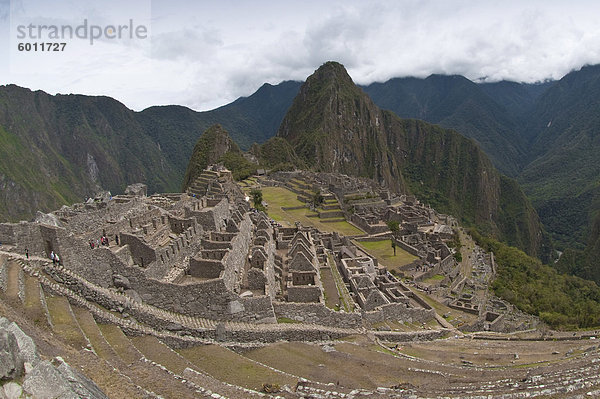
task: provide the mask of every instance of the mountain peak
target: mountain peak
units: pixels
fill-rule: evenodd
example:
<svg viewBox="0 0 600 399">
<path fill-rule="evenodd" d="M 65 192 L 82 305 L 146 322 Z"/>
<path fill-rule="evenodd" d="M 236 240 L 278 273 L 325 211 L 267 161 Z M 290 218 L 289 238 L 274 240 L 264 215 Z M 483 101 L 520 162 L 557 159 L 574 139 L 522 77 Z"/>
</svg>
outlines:
<svg viewBox="0 0 600 399">
<path fill-rule="evenodd" d="M 308 79 L 315 78 L 324 79 L 322 78 L 331 79 L 342 79 L 352 81 L 352 80 L 344 66 L 344 65 L 334 61 L 327 61 L 318 68 Z"/>
<path fill-rule="evenodd" d="M 343 66 L 335 62 L 326 62 L 307 79 L 282 122 L 277 135 L 288 141 L 299 158 L 316 171 L 333 172 L 372 178 L 394 192 L 411 192 L 443 212 L 450 213 L 497 235 L 512 244 L 518 244 L 532 254 L 539 253 L 541 243 L 539 219 L 516 183 L 499 174 L 475 143 L 452 131 L 418 121 L 401 119 L 392 113 L 380 110 L 364 91 L 355 85 Z M 511 203 L 509 211 L 506 203 Z"/>
<path fill-rule="evenodd" d="M 224 155 L 228 153 L 233 153 L 240 154 L 241 152 L 238 146 L 230 137 L 227 131 L 219 124 L 215 124 L 208 128 L 199 138 L 194 147 L 191 158 L 188 165 L 184 179 L 183 190 L 193 183 L 196 177 L 200 175 L 207 166 L 221 161 Z"/>
<path fill-rule="evenodd" d="M 329 61 L 322 65 L 310 76 L 306 80 L 305 85 L 309 88 L 316 88 L 320 89 L 325 88 L 330 88 L 339 89 L 343 87 L 349 87 L 356 88 L 352 79 L 343 65 L 337 62 Z"/>
</svg>

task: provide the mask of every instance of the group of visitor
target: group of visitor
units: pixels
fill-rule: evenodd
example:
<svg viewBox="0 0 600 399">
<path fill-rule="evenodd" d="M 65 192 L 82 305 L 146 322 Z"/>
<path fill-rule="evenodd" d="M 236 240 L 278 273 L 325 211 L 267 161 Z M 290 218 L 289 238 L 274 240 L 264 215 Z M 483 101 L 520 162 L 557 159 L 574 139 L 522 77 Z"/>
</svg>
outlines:
<svg viewBox="0 0 600 399">
<path fill-rule="evenodd" d="M 89 244 L 91 249 L 98 248 L 101 246 L 109 246 L 109 240 L 104 233 L 100 238 L 95 240 L 95 241 L 92 239 L 89 240 Z"/>
<path fill-rule="evenodd" d="M 53 251 L 51 251 L 50 257 L 54 265 L 60 265 L 61 260 L 58 254 Z"/>
</svg>

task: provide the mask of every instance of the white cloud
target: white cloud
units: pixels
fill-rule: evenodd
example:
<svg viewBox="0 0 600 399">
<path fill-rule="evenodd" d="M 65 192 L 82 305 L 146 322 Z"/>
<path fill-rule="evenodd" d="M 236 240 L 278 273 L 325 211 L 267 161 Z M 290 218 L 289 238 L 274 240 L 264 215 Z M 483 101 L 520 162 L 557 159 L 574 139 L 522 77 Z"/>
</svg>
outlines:
<svg viewBox="0 0 600 399">
<path fill-rule="evenodd" d="M 324 61 L 335 60 L 345 64 L 356 83 L 366 84 L 401 76 L 424 77 L 432 73 L 461 74 L 471 79 L 534 81 L 560 77 L 583 64 L 600 63 L 600 25 L 596 20 L 600 7 L 597 2 L 529 1 L 475 1 L 413 0 L 366 2 L 356 0 L 323 2 L 313 0 L 300 3 L 274 1 L 174 2 L 147 0 L 123 9 L 113 8 L 108 12 L 98 2 L 86 7 L 72 6 L 71 13 L 60 13 L 61 18 L 76 20 L 84 15 L 102 21 L 138 14 L 147 19 L 151 29 L 150 41 L 125 43 L 115 42 L 99 43 L 92 53 L 81 43 L 71 46 L 78 51 L 68 58 L 68 63 L 34 54 L 29 55 L 27 69 L 15 70 L 15 54 L 11 54 L 11 72 L 1 74 L 8 77 L 7 82 L 52 92 L 72 92 L 109 95 L 138 110 L 154 104 L 183 104 L 199 110 L 210 109 L 250 94 L 265 82 L 274 83 L 290 79 L 303 80 Z M 15 1 L 12 8 L 18 5 L 29 14 L 40 1 Z M 30 67 L 40 65 L 42 59 L 43 71 Z"/>
</svg>

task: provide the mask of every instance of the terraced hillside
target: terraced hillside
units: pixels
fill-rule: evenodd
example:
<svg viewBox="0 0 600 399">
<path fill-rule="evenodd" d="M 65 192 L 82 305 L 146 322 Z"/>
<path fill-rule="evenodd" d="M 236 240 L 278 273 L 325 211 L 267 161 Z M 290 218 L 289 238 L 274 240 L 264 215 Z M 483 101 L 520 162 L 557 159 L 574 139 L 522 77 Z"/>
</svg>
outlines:
<svg viewBox="0 0 600 399">
<path fill-rule="evenodd" d="M 468 398 L 485 397 L 517 398 L 525 394 L 529 397 L 575 398 L 584 395 L 591 397 L 600 394 L 600 350 L 595 340 L 581 340 L 555 335 L 552 352 L 548 351 L 548 341 L 535 340 L 525 333 L 511 336 L 482 334 L 466 339 L 460 337 L 431 342 L 397 343 L 369 339 L 366 335 L 351 335 L 343 339 L 316 343 L 284 342 L 267 345 L 234 345 L 229 348 L 213 342 L 189 339 L 185 345 L 172 339 L 174 335 L 145 326 L 124 313 L 112 312 L 75 295 L 33 264 L 38 260 L 3 253 L 0 259 L 2 282 L 0 309 L 7 317 L 15 319 L 38 342 L 43 356 L 62 356 L 92 379 L 111 397 L 147 398 L 152 397 L 179 398 L 213 397 L 246 398 L 264 396 L 257 392 L 266 384 L 285 388 L 277 395 L 288 398 L 329 397 L 405 397 L 409 395 L 426 398 L 439 396 Z M 43 337 L 54 336 L 50 342 Z"/>
</svg>

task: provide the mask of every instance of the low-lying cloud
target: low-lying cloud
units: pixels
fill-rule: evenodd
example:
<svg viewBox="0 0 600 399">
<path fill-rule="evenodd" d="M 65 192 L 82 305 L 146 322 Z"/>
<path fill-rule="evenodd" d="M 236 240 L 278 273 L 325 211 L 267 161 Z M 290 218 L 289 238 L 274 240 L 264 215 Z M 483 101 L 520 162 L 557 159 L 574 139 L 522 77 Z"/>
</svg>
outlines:
<svg viewBox="0 0 600 399">
<path fill-rule="evenodd" d="M 260 1 L 223 2 L 217 6 L 203 2 L 195 5 L 153 1 L 152 6 L 150 51 L 132 48 L 124 50 L 116 44 L 102 52 L 103 61 L 72 59 L 68 77 L 59 71 L 46 71 L 39 76 L 21 74 L 11 71 L 8 82 L 53 92 L 70 92 L 111 95 L 137 110 L 156 104 L 182 104 L 198 110 L 210 109 L 250 94 L 266 82 L 274 84 L 286 80 L 303 80 L 327 59 L 344 63 L 356 83 L 364 84 L 405 76 L 425 77 L 433 73 L 460 74 L 472 79 L 489 81 L 506 80 L 532 82 L 558 78 L 586 64 L 600 63 L 600 25 L 596 21 L 600 6 L 597 2 L 517 1 L 419 1 L 413 0 L 369 2 L 340 0 L 326 3 L 313 1 L 298 3 Z"/>
</svg>

